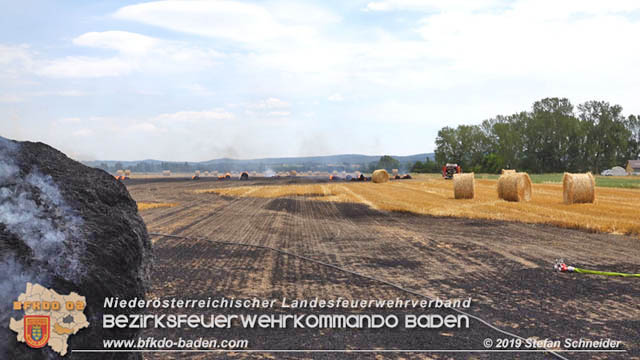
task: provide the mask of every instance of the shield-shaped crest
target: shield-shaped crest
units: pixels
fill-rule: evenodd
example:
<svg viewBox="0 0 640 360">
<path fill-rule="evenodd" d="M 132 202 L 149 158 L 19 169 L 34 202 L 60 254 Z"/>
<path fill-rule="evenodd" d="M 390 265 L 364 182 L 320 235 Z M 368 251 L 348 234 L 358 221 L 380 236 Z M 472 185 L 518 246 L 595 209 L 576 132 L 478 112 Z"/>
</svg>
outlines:
<svg viewBox="0 0 640 360">
<path fill-rule="evenodd" d="M 47 344 L 50 336 L 50 316 L 34 315 L 25 315 L 23 319 L 24 327 L 24 338 L 27 345 L 33 348 L 41 348 Z"/>
</svg>

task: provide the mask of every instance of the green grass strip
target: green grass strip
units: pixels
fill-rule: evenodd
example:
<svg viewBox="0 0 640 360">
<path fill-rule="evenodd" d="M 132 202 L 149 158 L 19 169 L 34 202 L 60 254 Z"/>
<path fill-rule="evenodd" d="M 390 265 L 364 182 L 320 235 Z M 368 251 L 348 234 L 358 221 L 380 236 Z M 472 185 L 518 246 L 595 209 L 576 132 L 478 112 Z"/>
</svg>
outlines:
<svg viewBox="0 0 640 360">
<path fill-rule="evenodd" d="M 613 272 L 609 272 L 593 270 L 574 268 L 574 272 L 586 274 L 602 275 L 609 276 L 633 277 L 640 277 L 640 274 L 625 273 Z"/>
</svg>

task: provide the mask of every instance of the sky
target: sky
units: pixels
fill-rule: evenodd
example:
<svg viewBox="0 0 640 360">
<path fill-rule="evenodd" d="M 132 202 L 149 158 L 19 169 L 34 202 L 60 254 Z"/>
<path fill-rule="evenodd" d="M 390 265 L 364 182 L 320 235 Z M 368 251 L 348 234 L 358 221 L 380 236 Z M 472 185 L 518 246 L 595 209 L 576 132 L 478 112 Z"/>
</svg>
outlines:
<svg viewBox="0 0 640 360">
<path fill-rule="evenodd" d="M 472 0 L 332 0 L 318 1 L 268 0 L 263 1 L 197 0 L 135 2 L 123 1 L 0 1 L 0 135 L 18 140 L 43 141 L 79 160 L 143 160 L 198 161 L 224 157 L 243 159 L 268 157 L 325 155 L 346 153 L 406 155 L 433 151 L 436 134 L 441 127 L 478 123 L 499 114 L 506 115 L 530 109 L 534 101 L 547 97 L 568 97 L 574 105 L 589 100 L 603 100 L 622 105 L 625 114 L 640 114 L 640 0 Z"/>
</svg>

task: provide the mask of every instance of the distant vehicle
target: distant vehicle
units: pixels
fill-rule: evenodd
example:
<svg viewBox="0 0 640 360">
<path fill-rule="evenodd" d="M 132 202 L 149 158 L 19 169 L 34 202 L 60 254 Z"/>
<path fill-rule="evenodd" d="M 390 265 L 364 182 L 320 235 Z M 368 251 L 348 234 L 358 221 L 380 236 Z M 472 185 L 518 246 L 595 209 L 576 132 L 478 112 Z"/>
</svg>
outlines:
<svg viewBox="0 0 640 360">
<path fill-rule="evenodd" d="M 463 172 L 460 166 L 456 164 L 448 163 L 442 167 L 442 175 L 444 179 L 452 179 L 454 174 Z"/>
<path fill-rule="evenodd" d="M 622 167 L 618 166 L 616 166 L 610 169 L 606 169 L 601 172 L 601 175 L 606 176 L 627 176 L 628 174 L 626 170 Z"/>
</svg>

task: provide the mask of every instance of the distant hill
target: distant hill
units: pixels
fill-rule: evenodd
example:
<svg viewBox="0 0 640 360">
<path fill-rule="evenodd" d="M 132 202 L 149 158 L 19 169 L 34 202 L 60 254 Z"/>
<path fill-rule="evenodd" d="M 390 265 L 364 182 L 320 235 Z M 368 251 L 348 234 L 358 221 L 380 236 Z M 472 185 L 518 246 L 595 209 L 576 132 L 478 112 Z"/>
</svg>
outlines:
<svg viewBox="0 0 640 360">
<path fill-rule="evenodd" d="M 134 161 L 100 160 L 82 162 L 89 166 L 102 168 L 108 171 L 115 171 L 117 167 L 129 169 L 138 172 L 158 172 L 163 170 L 182 171 L 204 170 L 213 171 L 264 171 L 268 169 L 275 171 L 298 170 L 307 171 L 344 170 L 348 171 L 357 170 L 366 171 L 369 166 L 378 162 L 381 155 L 342 154 L 338 155 L 299 157 L 265 158 L 244 160 L 224 158 L 197 162 L 188 162 L 165 161 L 150 159 Z M 402 167 L 406 167 L 417 161 L 423 161 L 427 158 L 434 159 L 434 153 L 424 153 L 406 156 L 392 156 L 400 162 Z"/>
</svg>

